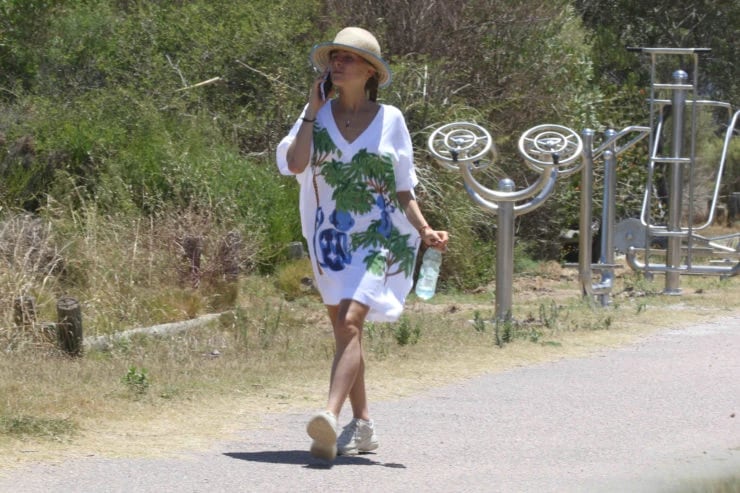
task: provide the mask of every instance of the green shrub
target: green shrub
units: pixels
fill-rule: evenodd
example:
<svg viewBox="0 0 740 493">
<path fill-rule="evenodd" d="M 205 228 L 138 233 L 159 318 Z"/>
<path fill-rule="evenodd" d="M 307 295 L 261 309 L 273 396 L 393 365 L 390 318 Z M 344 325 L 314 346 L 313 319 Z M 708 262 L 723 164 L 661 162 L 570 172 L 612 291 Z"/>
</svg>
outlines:
<svg viewBox="0 0 740 493">
<path fill-rule="evenodd" d="M 137 395 L 141 395 L 146 393 L 150 385 L 150 381 L 147 374 L 147 370 L 144 368 L 139 369 L 134 366 L 131 366 L 126 374 L 122 377 L 122 381 L 126 386 L 130 390 Z"/>
</svg>

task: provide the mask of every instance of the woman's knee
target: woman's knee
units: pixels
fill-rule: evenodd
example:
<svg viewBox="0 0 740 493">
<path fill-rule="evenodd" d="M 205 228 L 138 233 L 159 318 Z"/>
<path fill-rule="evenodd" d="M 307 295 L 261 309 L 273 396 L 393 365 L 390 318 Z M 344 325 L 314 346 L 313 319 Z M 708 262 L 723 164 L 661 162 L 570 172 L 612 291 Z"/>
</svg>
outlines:
<svg viewBox="0 0 740 493">
<path fill-rule="evenodd" d="M 353 300 L 345 300 L 340 304 L 336 320 L 334 325 L 335 333 L 338 337 L 349 340 L 356 338 L 361 338 L 365 318 L 367 314 L 367 307 Z"/>
<path fill-rule="evenodd" d="M 335 337 L 343 342 L 348 343 L 355 339 L 360 339 L 362 334 L 362 327 L 353 321 L 345 319 L 339 319 L 334 328 Z"/>
</svg>

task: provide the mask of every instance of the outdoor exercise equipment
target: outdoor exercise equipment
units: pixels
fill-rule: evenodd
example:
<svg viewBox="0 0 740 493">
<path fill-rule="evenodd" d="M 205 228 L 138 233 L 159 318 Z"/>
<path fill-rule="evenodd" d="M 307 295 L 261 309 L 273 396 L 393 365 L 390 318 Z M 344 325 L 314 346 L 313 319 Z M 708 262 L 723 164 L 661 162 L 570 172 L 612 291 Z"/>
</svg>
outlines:
<svg viewBox="0 0 740 493">
<path fill-rule="evenodd" d="M 500 179 L 497 190 L 489 189 L 474 178 L 473 172 L 493 164 L 498 156 L 490 134 L 481 126 L 468 122 L 457 122 L 444 125 L 432 132 L 428 140 L 428 147 L 432 155 L 441 166 L 461 173 L 466 191 L 477 204 L 497 215 L 495 305 L 495 321 L 511 320 L 513 270 L 514 258 L 514 217 L 530 212 L 541 205 L 553 191 L 558 175 L 571 173 L 569 166 L 580 157 L 583 146 L 580 136 L 569 128 L 557 125 L 539 125 L 528 130 L 519 138 L 518 149 L 528 165 L 540 173 L 537 180 L 525 189 L 517 190 L 514 181 L 508 178 Z"/>
<path fill-rule="evenodd" d="M 650 133 L 650 127 L 630 126 L 618 132 L 610 129 L 606 131 L 604 141 L 594 149 L 594 130 L 586 129 L 582 132 L 583 140 L 583 157 L 581 165 L 579 236 L 579 278 L 584 296 L 596 298 L 603 307 L 609 304 L 614 278 L 614 270 L 622 266 L 615 264 L 615 210 L 617 171 L 616 157 L 642 140 Z M 604 165 L 604 187 L 602 205 L 600 257 L 598 263 L 592 265 L 593 205 L 593 173 L 594 161 L 603 156 Z M 602 279 L 597 283 L 593 283 L 593 271 L 599 271 Z M 617 143 L 626 137 L 633 137 L 621 146 Z"/>
<path fill-rule="evenodd" d="M 728 149 L 736 127 L 740 111 L 733 113 L 731 104 L 716 101 L 698 100 L 699 55 L 710 50 L 705 48 L 629 48 L 651 56 L 650 109 L 650 153 L 646 185 L 640 218 L 644 241 L 628 246 L 626 254 L 628 264 L 635 270 L 641 270 L 649 276 L 656 272 L 665 273 L 664 294 L 680 294 L 680 274 L 734 276 L 740 272 L 740 251 L 720 242 L 739 237 L 740 233 L 710 238 L 699 236 L 697 232 L 708 228 L 714 221 Z M 705 222 L 697 225 L 696 220 L 700 215 L 695 190 L 697 185 L 696 170 L 696 144 L 699 106 L 725 110 L 729 116 L 724 143 Z M 692 60 L 692 78 L 683 70 L 674 70 L 671 82 L 660 82 L 656 67 L 659 57 L 684 57 Z M 653 215 L 655 198 L 653 191 L 658 169 L 667 173 L 667 216 L 665 224 L 658 224 Z M 672 121 L 670 153 L 665 154 L 660 151 L 668 112 Z M 666 245 L 665 250 L 651 249 L 655 239 L 663 239 Z M 708 264 L 698 265 L 694 259 L 700 255 L 710 259 Z M 625 230 L 635 239 L 639 237 L 633 226 L 624 226 Z M 664 264 L 652 263 L 651 256 L 665 256 Z M 685 123 L 689 123 L 688 151 L 685 147 Z M 671 95 L 663 100 L 662 95 Z"/>
</svg>

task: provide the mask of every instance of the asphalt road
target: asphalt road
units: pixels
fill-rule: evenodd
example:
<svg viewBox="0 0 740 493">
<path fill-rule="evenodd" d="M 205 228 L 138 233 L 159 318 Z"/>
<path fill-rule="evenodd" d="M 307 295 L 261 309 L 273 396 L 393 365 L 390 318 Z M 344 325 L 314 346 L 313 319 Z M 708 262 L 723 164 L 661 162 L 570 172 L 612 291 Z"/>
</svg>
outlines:
<svg viewBox="0 0 740 493">
<path fill-rule="evenodd" d="M 331 466 L 309 456 L 305 422 L 310 412 L 266 416 L 260 429 L 245 429 L 236 440 L 214 444 L 210 450 L 187 453 L 169 459 L 118 459 L 88 458 L 56 464 L 34 464 L 0 477 L 0 492 L 316 492 L 321 491 L 446 492 L 671 492 L 699 478 L 717 478 L 740 473 L 740 315 L 677 330 L 665 330 L 620 349 L 605 350 L 587 357 L 557 361 L 484 376 L 401 400 L 377 403 L 372 406 L 381 446 L 375 453 L 337 459 Z"/>
</svg>

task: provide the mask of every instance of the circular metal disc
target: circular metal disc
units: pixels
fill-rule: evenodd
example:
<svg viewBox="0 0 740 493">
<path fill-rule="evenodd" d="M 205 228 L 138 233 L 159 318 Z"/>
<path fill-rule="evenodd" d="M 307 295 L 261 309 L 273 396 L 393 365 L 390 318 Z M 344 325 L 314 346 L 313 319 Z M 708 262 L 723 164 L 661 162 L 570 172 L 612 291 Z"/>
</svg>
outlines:
<svg viewBox="0 0 740 493">
<path fill-rule="evenodd" d="M 475 169 L 480 169 L 492 163 L 495 159 L 495 148 L 490 134 L 482 127 L 476 124 L 467 122 L 455 122 L 441 126 L 431 134 L 428 141 L 428 147 L 434 158 L 442 165 L 448 168 L 457 169 L 457 165 L 473 163 Z"/>
<path fill-rule="evenodd" d="M 553 164 L 553 155 L 558 154 L 558 168 L 561 173 L 574 171 L 564 169 L 565 166 L 571 164 L 580 157 L 583 147 L 581 138 L 575 131 L 560 125 L 546 124 L 533 127 L 523 133 L 518 142 L 518 150 L 532 168 L 541 172 L 544 166 Z"/>
<path fill-rule="evenodd" d="M 627 253 L 630 247 L 641 248 L 645 248 L 645 227 L 638 218 L 629 218 L 619 222 L 615 225 L 613 241 L 615 249 L 622 253 Z"/>
</svg>

